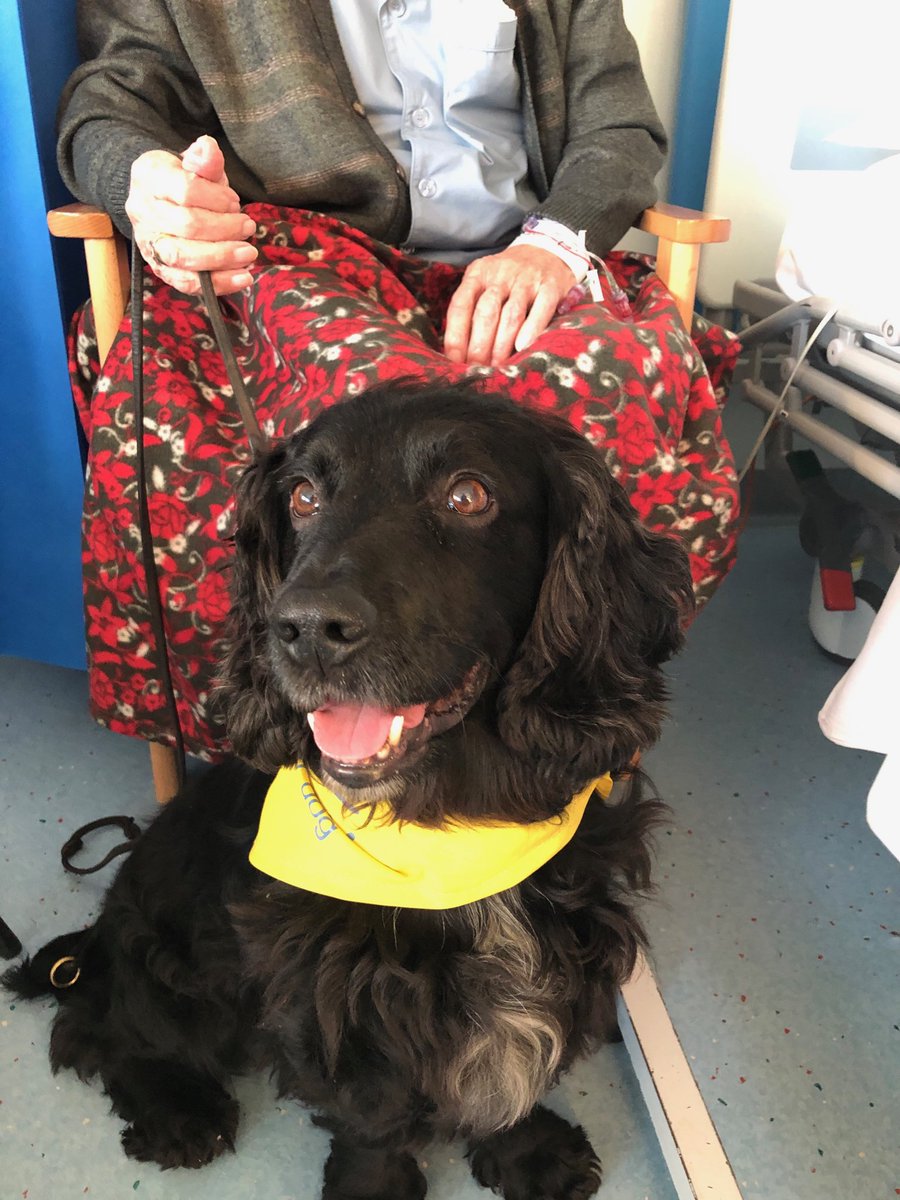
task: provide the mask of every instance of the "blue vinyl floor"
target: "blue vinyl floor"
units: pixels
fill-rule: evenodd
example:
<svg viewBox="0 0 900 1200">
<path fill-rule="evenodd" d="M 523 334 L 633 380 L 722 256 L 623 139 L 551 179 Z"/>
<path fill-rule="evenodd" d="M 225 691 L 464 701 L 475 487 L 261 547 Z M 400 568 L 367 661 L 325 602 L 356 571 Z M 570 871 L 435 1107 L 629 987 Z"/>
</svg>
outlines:
<svg viewBox="0 0 900 1200">
<path fill-rule="evenodd" d="M 814 648 L 804 619 L 811 572 L 791 527 L 768 524 L 748 528 L 736 570 L 691 632 L 688 648 L 672 667 L 673 716 L 647 767 L 673 810 L 671 825 L 658 839 L 658 896 L 648 909 L 652 954 L 668 1006 L 747 1200 L 887 1200 L 900 1194 L 897 1098 L 900 1088 L 900 914 L 897 906 L 900 865 L 869 832 L 864 819 L 866 794 L 878 757 L 830 745 L 819 732 L 815 715 L 842 671 Z M 244 1079 L 237 1088 L 245 1111 L 237 1153 L 198 1173 L 164 1173 L 126 1161 L 105 1098 L 68 1076 L 51 1077 L 45 1055 L 52 1004 L 16 1005 L 0 999 L 0 1200 L 141 1200 L 317 1200 L 327 1139 L 300 1109 L 277 1101 L 266 1079 Z M 75 827 L 97 816 L 120 812 L 147 817 L 153 809 L 146 749 L 95 727 L 86 714 L 86 680 L 80 673 L 3 658 L 0 671 L 0 912 L 29 947 L 92 918 L 105 882 L 64 876 L 59 865 L 59 846 Z M 553 1105 L 583 1121 L 605 1162 L 605 1200 L 674 1200 L 626 1053 L 617 1045 L 582 1064 L 553 1095 Z M 485 1194 L 472 1183 L 457 1145 L 427 1155 L 431 1200 L 470 1200 Z"/>
</svg>

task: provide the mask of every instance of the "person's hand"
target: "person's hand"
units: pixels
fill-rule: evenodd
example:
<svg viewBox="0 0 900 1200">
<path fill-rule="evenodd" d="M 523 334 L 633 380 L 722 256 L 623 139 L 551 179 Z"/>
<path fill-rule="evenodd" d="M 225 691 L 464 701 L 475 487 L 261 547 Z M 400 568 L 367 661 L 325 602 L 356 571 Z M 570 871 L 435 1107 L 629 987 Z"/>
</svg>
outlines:
<svg viewBox="0 0 900 1200">
<path fill-rule="evenodd" d="M 522 245 L 509 247 L 500 253 L 480 258 L 470 263 L 448 307 L 443 349 L 451 361 L 476 365 L 500 365 L 508 359 L 513 349 L 523 350 L 548 326 L 560 303 L 575 283 L 574 273 L 557 255 L 538 247 Z"/>
<path fill-rule="evenodd" d="M 257 258 L 257 250 L 245 240 L 255 232 L 255 223 L 240 211 L 240 198 L 228 184 L 222 152 L 213 137 L 202 136 L 179 157 L 161 149 L 141 154 L 132 165 L 129 195 L 125 207 L 140 251 L 157 276 L 181 292 L 192 294 L 200 292 L 199 270 L 210 271 L 216 294 L 227 294 L 248 286 L 252 279 L 248 267 Z"/>
</svg>

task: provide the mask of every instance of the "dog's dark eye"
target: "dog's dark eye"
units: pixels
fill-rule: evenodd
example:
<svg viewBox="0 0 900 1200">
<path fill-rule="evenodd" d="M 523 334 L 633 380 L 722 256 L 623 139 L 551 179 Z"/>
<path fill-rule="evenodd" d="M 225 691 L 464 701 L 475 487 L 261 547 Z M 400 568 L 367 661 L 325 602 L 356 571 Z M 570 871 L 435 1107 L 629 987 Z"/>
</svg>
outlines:
<svg viewBox="0 0 900 1200">
<path fill-rule="evenodd" d="M 473 478 L 465 478 L 457 481 L 452 487 L 449 493 L 447 502 L 450 509 L 465 516 L 482 514 L 490 508 L 494 498 L 482 482 Z"/>
<path fill-rule="evenodd" d="M 299 518 L 306 518 L 314 515 L 319 511 L 320 505 L 318 494 L 314 485 L 308 480 L 302 480 L 293 487 L 291 494 L 290 508 L 293 516 Z"/>
</svg>

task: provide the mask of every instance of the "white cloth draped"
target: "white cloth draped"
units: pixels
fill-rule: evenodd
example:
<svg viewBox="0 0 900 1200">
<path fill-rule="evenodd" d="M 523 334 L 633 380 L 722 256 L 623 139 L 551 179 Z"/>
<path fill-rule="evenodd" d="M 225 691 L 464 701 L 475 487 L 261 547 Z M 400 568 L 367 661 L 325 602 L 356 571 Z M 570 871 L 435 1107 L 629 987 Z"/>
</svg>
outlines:
<svg viewBox="0 0 900 1200">
<path fill-rule="evenodd" d="M 819 724 L 826 737 L 840 745 L 886 754 L 885 759 L 869 792 L 867 804 L 867 820 L 873 831 L 896 857 L 900 860 L 900 576 L 898 572 L 877 615 L 861 653 L 831 693 L 819 715 Z"/>
</svg>

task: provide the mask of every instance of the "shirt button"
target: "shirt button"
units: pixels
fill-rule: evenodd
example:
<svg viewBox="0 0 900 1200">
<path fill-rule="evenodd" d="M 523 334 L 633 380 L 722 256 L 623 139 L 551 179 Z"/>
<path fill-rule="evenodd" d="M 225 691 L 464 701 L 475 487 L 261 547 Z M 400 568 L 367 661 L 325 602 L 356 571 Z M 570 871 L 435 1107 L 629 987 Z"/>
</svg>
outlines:
<svg viewBox="0 0 900 1200">
<path fill-rule="evenodd" d="M 436 182 L 431 177 L 427 177 L 420 180 L 417 186 L 417 190 L 422 197 L 427 199 L 435 196 L 438 190 Z"/>
<path fill-rule="evenodd" d="M 366 117 L 366 110 L 363 104 L 358 99 L 352 103 L 352 108 L 355 113 L 361 117 Z"/>
<path fill-rule="evenodd" d="M 388 0 L 387 9 L 394 17 L 401 17 L 405 15 L 407 6 L 406 5 L 405 0 Z"/>
<path fill-rule="evenodd" d="M 422 106 L 413 110 L 410 115 L 411 122 L 417 129 L 423 129 L 430 125 L 431 121 L 431 115 L 429 111 Z"/>
</svg>

